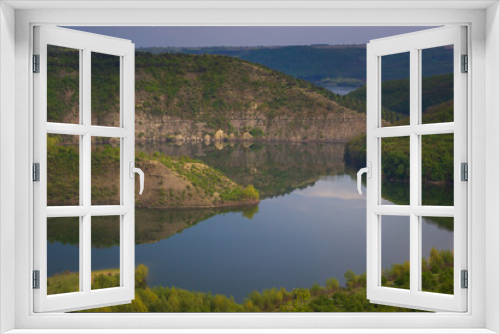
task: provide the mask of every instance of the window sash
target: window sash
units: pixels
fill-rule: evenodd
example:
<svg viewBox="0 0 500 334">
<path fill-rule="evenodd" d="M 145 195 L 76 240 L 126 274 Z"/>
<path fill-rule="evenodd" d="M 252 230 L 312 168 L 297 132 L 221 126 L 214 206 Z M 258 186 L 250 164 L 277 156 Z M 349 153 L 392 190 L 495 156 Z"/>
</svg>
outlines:
<svg viewBox="0 0 500 334">
<path fill-rule="evenodd" d="M 130 41 L 122 40 L 60 28 L 41 26 L 35 28 L 34 45 L 34 54 L 40 54 L 40 73 L 34 74 L 34 109 L 35 113 L 34 132 L 34 162 L 40 162 L 40 182 L 34 183 L 34 270 L 40 270 L 40 288 L 33 290 L 35 312 L 70 311 L 131 302 L 134 297 L 135 262 L 134 255 L 134 179 L 129 179 L 128 164 L 135 159 L 134 122 L 134 46 Z M 80 118 L 79 124 L 47 123 L 47 45 L 53 45 L 80 50 L 79 114 Z M 47 217 L 79 217 L 79 276 L 80 288 L 78 292 L 51 295 L 47 295 Z M 77 135 L 80 139 L 79 161 L 80 167 L 79 206 L 47 207 L 47 134 Z M 91 216 L 120 215 L 120 287 L 95 290 L 91 290 Z M 120 127 L 91 126 L 91 52 L 111 54 L 120 57 Z M 91 204 L 91 136 L 115 137 L 120 139 L 120 205 L 96 206 Z"/>
<path fill-rule="evenodd" d="M 460 279 L 461 270 L 467 270 L 467 182 L 460 182 L 460 164 L 467 161 L 467 125 L 466 121 L 467 95 L 467 75 L 460 73 L 461 55 L 467 53 L 465 40 L 466 32 L 465 27 L 456 26 L 433 29 L 371 41 L 367 46 L 367 161 L 372 165 L 372 177 L 367 179 L 367 297 L 374 303 L 427 310 L 466 312 L 467 308 L 467 289 L 461 289 Z M 420 50 L 447 45 L 454 45 L 454 123 L 419 124 L 420 105 L 421 55 Z M 421 265 L 421 216 L 454 217 L 454 295 L 448 295 L 421 291 L 422 270 Z M 454 206 L 445 207 L 420 205 L 421 173 L 421 135 L 443 133 L 454 133 Z M 381 286 L 381 246 L 381 218 L 384 214 L 410 216 L 410 290 L 405 290 Z M 381 120 L 381 56 L 410 52 L 410 126 L 382 127 Z M 408 136 L 410 140 L 410 205 L 381 205 L 381 138 Z"/>
</svg>

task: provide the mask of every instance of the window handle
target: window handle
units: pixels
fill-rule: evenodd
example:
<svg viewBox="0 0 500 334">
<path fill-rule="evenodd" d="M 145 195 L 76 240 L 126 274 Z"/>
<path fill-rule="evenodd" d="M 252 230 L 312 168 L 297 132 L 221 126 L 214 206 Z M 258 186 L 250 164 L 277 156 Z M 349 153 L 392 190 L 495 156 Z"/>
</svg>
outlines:
<svg viewBox="0 0 500 334">
<path fill-rule="evenodd" d="M 129 168 L 130 172 L 129 175 L 131 179 L 134 179 L 134 173 L 135 173 L 139 174 L 140 180 L 140 189 L 139 194 L 142 195 L 144 188 L 144 173 L 141 169 L 137 168 L 134 167 L 134 163 L 132 160 L 129 164 L 130 170 Z"/>
<path fill-rule="evenodd" d="M 371 162 L 368 162 L 368 166 L 364 168 L 361 168 L 357 173 L 357 188 L 360 195 L 362 194 L 361 185 L 362 175 L 363 173 L 367 173 L 367 177 L 370 178 L 371 178 Z"/>
</svg>

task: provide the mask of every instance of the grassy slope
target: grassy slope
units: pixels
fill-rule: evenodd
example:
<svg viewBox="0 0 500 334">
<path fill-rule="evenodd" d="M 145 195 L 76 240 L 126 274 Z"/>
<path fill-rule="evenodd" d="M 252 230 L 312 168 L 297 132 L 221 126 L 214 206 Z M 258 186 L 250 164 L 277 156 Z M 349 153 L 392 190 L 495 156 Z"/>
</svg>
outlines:
<svg viewBox="0 0 500 334">
<path fill-rule="evenodd" d="M 220 172 L 198 161 L 184 157 L 180 158 L 173 158 L 164 156 L 158 153 L 152 155 L 148 155 L 142 152 L 137 152 L 136 159 L 137 166 L 142 167 L 148 175 L 144 197 L 138 198 L 138 206 L 159 208 L 174 207 L 212 207 L 217 206 L 240 205 L 247 203 L 255 203 L 259 201 L 259 193 L 250 185 L 244 187 L 229 179 Z M 48 175 L 47 196 L 49 205 L 78 205 L 79 173 L 79 162 L 78 147 L 74 145 L 63 145 L 58 142 L 58 137 L 48 136 Z M 94 147 L 92 154 L 92 205 L 119 204 L 119 159 L 120 153 L 119 148 L 108 145 Z"/>
<path fill-rule="evenodd" d="M 136 196 L 136 206 L 141 207 L 166 208 L 230 206 L 248 204 L 256 204 L 259 200 L 259 192 L 251 185 L 244 187 L 231 180 L 219 171 L 199 161 L 184 157 L 175 158 L 166 156 L 156 151 L 152 156 L 142 152 L 136 152 L 136 164 L 143 169 L 148 179 L 149 192 L 150 196 Z"/>
</svg>

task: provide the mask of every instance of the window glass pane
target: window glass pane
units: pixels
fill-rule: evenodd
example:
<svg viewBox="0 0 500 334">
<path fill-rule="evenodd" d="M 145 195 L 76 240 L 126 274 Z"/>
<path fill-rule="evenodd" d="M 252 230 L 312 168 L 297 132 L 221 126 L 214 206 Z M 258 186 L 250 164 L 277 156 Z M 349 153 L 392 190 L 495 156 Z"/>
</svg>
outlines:
<svg viewBox="0 0 500 334">
<path fill-rule="evenodd" d="M 451 217 L 422 217 L 422 291 L 450 294 L 454 294 L 454 247 L 453 243 L 454 233 L 454 219 Z"/>
<path fill-rule="evenodd" d="M 93 137 L 92 140 L 91 165 L 92 180 L 91 193 L 92 198 L 91 205 L 120 205 L 120 139 L 116 138 L 98 137 Z"/>
<path fill-rule="evenodd" d="M 421 137 L 422 149 L 422 205 L 453 206 L 454 202 L 453 193 L 454 195 L 454 134 L 440 134 L 438 135 L 426 135 Z"/>
<path fill-rule="evenodd" d="M 91 219 L 91 239 L 92 243 L 91 254 L 92 280 L 92 290 L 116 287 L 120 287 L 120 216 L 93 216 Z"/>
<path fill-rule="evenodd" d="M 410 283 L 410 218 L 407 216 L 383 216 L 381 219 L 381 268 L 382 275 L 381 280 L 382 286 L 404 289 L 410 289 Z"/>
<path fill-rule="evenodd" d="M 79 136 L 71 135 L 47 134 L 47 206 L 55 206 L 80 205 L 80 198 L 79 194 L 80 182 L 79 166 L 80 162 L 79 151 Z"/>
<path fill-rule="evenodd" d="M 79 248 L 80 228 L 80 217 L 59 217 L 57 218 L 47 218 L 47 295 L 80 291 L 79 266 L 80 260 Z"/>
<path fill-rule="evenodd" d="M 381 57 L 381 90 L 382 126 L 386 126 L 409 125 L 410 101 L 410 86 L 409 88 L 410 67 L 409 63 L 410 59 L 410 52 L 400 53 Z"/>
<path fill-rule="evenodd" d="M 382 194 L 382 204 L 387 205 L 397 204 L 398 205 L 409 205 L 410 196 L 409 193 L 409 187 L 410 168 L 409 157 L 410 141 L 409 137 L 396 137 L 392 138 L 381 138 L 382 158 L 381 176 Z"/>
<path fill-rule="evenodd" d="M 107 126 L 111 126 L 116 127 L 120 126 L 120 57 L 100 53 L 92 52 L 91 57 L 91 96 L 92 118 L 92 125 Z"/>
<path fill-rule="evenodd" d="M 80 51 L 75 49 L 61 47 L 57 46 L 47 45 L 47 121 L 52 122 L 78 124 L 80 122 L 79 107 L 79 71 Z"/>
<path fill-rule="evenodd" d="M 454 118 L 453 112 L 454 108 L 453 99 L 454 101 L 454 79 L 453 75 L 454 70 L 453 57 L 453 45 L 445 46 L 421 50 L 422 60 L 422 79 L 421 83 L 422 91 L 422 124 L 446 122 L 453 122 Z"/>
</svg>

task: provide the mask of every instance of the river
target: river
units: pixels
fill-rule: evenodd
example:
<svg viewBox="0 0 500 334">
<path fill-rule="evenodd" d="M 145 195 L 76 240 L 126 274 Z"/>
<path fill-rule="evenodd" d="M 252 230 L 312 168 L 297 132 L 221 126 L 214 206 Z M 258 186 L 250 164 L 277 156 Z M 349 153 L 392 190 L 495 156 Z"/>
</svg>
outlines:
<svg viewBox="0 0 500 334">
<path fill-rule="evenodd" d="M 358 88 L 360 87 L 342 86 L 329 86 L 325 85 L 323 87 L 336 94 L 343 95 L 345 95 Z"/>
<path fill-rule="evenodd" d="M 324 285 L 327 278 L 336 277 L 342 285 L 347 269 L 361 275 L 366 269 L 366 198 L 357 193 L 354 172 L 347 169 L 343 162 L 343 144 L 327 143 L 256 143 L 252 145 L 235 144 L 218 146 L 199 144 L 166 144 L 138 146 L 137 149 L 150 152 L 157 151 L 176 156 L 183 155 L 202 160 L 206 163 L 219 169 L 234 180 L 242 184 L 253 184 L 260 190 L 262 201 L 257 207 L 249 208 L 194 210 L 156 210 L 138 209 L 136 213 L 136 264 L 146 264 L 149 269 L 148 285 L 174 286 L 189 290 L 231 295 L 240 303 L 251 291 L 283 286 L 288 290 L 298 287 L 309 287 L 315 283 Z M 393 263 L 401 263 L 409 259 L 409 217 L 384 217 L 382 224 L 382 264 L 385 269 Z M 440 226 L 433 219 L 422 219 L 422 253 L 427 256 L 431 248 L 453 249 L 453 231 Z M 69 258 L 78 258 L 78 246 L 56 241 L 48 244 L 49 261 L 48 276 L 67 270 L 78 271 L 78 262 L 68 265 Z M 92 270 L 117 267 L 120 247 L 111 244 L 92 248 Z"/>
</svg>

